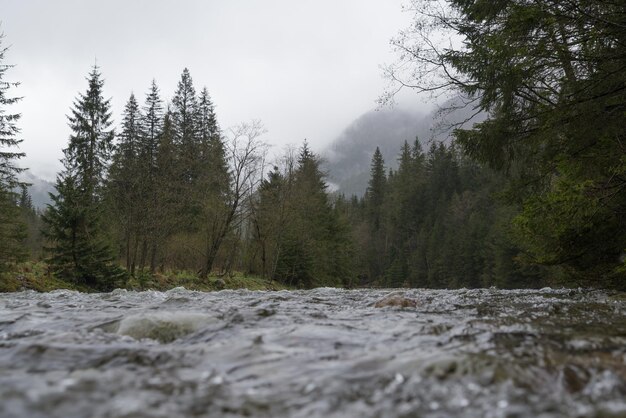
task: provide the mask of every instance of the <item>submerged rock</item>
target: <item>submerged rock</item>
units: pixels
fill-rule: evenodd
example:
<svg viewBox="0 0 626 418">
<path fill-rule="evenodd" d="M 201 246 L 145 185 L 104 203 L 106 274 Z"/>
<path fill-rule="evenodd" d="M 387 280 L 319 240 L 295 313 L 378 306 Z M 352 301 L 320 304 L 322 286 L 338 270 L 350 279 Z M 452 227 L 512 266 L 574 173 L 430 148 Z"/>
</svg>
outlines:
<svg viewBox="0 0 626 418">
<path fill-rule="evenodd" d="M 146 338 L 158 341 L 162 343 L 169 343 L 179 338 L 194 332 L 218 320 L 210 316 L 204 314 L 185 312 L 151 312 L 130 316 L 125 318 L 120 321 L 115 332 L 120 335 L 128 336 L 138 340 Z"/>
<path fill-rule="evenodd" d="M 389 307 L 399 307 L 404 308 L 417 307 L 417 300 L 406 297 L 403 293 L 399 292 L 394 292 L 387 295 L 375 303 L 374 307 L 378 308 Z"/>
</svg>

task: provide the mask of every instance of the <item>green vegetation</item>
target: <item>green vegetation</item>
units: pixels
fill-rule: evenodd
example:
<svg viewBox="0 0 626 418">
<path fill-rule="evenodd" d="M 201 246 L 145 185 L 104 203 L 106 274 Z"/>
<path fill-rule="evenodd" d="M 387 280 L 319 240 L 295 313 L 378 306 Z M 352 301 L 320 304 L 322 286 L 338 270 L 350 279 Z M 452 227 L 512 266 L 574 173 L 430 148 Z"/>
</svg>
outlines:
<svg viewBox="0 0 626 418">
<path fill-rule="evenodd" d="M 114 135 L 111 124 L 110 100 L 104 100 L 102 92 L 103 84 L 98 69 L 94 67 L 88 78 L 89 86 L 87 92 L 77 99 L 69 117 L 70 127 L 72 131 L 68 146 L 64 151 L 64 171 L 57 177 L 56 192 L 52 197 L 53 203 L 42 217 L 46 226 L 45 235 L 49 243 L 48 250 L 51 254 L 49 261 L 52 270 L 57 277 L 79 284 L 103 290 L 109 290 L 119 285 L 124 275 L 124 271 L 117 266 L 104 225 L 105 211 L 104 203 L 106 172 L 113 146 Z"/>
<path fill-rule="evenodd" d="M 448 0 L 444 2 L 414 0 L 415 24 L 394 42 L 402 57 L 399 63 L 388 68 L 390 77 L 423 92 L 458 95 L 477 112 L 484 112 L 488 118 L 470 128 L 458 127 L 454 133 L 456 142 L 467 156 L 506 175 L 507 200 L 517 208 L 513 224 L 517 243 L 527 263 L 556 267 L 573 284 L 625 287 L 623 254 L 626 250 L 626 153 L 626 10 L 623 3 L 607 0 L 540 1 L 528 2 L 520 1 Z M 448 44 L 449 35 L 463 42 Z"/>
<path fill-rule="evenodd" d="M 522 250 L 516 240 L 511 221 L 519 211 L 514 205 L 506 203 L 499 195 L 506 180 L 503 176 L 468 159 L 454 146 L 432 145 L 427 153 L 423 152 L 418 140 L 411 146 L 406 142 L 400 152 L 398 170 L 386 172 L 383 159 L 377 149 L 373 156 L 369 186 L 363 199 L 339 200 L 338 205 L 352 225 L 353 240 L 358 243 L 357 250 L 360 284 L 394 287 L 404 286 L 445 288 L 498 286 L 506 288 L 533 287 L 555 284 L 560 276 L 558 271 L 521 263 L 518 257 Z"/>
<path fill-rule="evenodd" d="M 17 176 L 23 169 L 17 166 L 17 161 L 25 155 L 15 150 L 23 140 L 18 138 L 20 130 L 17 123 L 22 115 L 15 113 L 11 113 L 11 106 L 17 103 L 21 98 L 11 96 L 13 88 L 17 87 L 19 83 L 6 80 L 6 73 L 12 66 L 4 63 L 4 58 L 7 48 L 2 46 L 3 35 L 0 33 L 0 273 L 8 269 L 10 264 L 23 260 L 26 255 L 22 242 L 26 237 L 26 227 L 21 216 L 21 212 L 17 205 L 18 195 L 15 190 L 26 185 L 18 180 Z"/>
<path fill-rule="evenodd" d="M 78 96 L 69 115 L 71 133 L 51 206 L 42 215 L 33 210 L 26 188 L 17 179 L 18 115 L 8 111 L 18 99 L 6 95 L 16 84 L 3 81 L 9 66 L 0 67 L 0 271 L 17 270 L 24 258 L 45 258 L 54 281 L 46 283 L 96 290 L 184 285 L 200 289 L 213 289 L 217 275 L 263 287 L 272 279 L 284 286 L 308 288 L 313 286 L 526 287 L 556 285 L 624 288 L 626 284 L 626 13 L 620 2 L 602 0 L 555 1 L 412 0 L 415 22 L 394 41 L 401 61 L 387 69 L 395 85 L 455 97 L 454 104 L 485 116 L 479 123 L 454 125 L 451 143 L 432 143 L 426 153 L 418 140 L 399 149 L 397 170 L 388 170 L 379 148 L 374 151 L 368 188 L 363 198 L 330 194 L 319 159 L 305 141 L 298 151 L 289 150 L 267 171 L 267 148 L 262 141 L 263 127 L 257 122 L 242 124 L 226 132 L 220 129 L 215 107 L 206 88 L 197 93 L 188 69 L 184 69 L 170 104 L 163 104 L 156 82 L 152 82 L 143 106 L 130 94 L 117 135 L 99 69 L 89 73 L 87 92 Z M 7 289 L 20 285 L 10 277 Z M 240 272 L 261 278 L 252 282 Z M 175 276 L 168 271 L 194 272 Z M 38 234 L 43 219 L 44 235 Z"/>
<path fill-rule="evenodd" d="M 200 279 L 193 273 L 181 271 L 177 272 L 168 270 L 154 275 L 147 274 L 129 279 L 120 288 L 131 290 L 150 290 L 165 291 L 177 287 L 183 287 L 189 290 L 202 291 L 212 291 L 226 289 L 272 290 L 292 289 L 276 281 L 270 281 L 256 276 L 237 273 L 220 277 L 211 275 L 207 280 Z M 10 272 L 0 273 L 0 292 L 11 292 L 29 290 L 44 292 L 61 289 L 89 292 L 98 291 L 98 289 L 68 280 L 57 278 L 47 264 L 43 262 L 32 262 L 28 261 L 14 265 Z"/>
</svg>

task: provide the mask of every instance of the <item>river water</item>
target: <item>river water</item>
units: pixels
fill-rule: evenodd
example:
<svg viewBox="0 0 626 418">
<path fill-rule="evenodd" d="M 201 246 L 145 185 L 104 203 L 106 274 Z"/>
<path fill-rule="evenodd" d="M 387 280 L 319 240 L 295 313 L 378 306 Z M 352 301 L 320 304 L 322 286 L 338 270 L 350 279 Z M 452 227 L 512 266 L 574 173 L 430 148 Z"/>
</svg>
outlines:
<svg viewBox="0 0 626 418">
<path fill-rule="evenodd" d="M 415 301 L 417 306 L 375 308 L 374 304 L 392 290 L 342 290 L 325 288 L 306 291 L 255 292 L 249 291 L 194 292 L 179 288 L 166 292 L 130 292 L 118 290 L 108 294 L 86 294 L 62 290 L 44 294 L 28 292 L 0 295 L 0 417 L 387 417 L 626 417 L 626 296 L 617 293 L 582 290 L 406 290 L 403 295 Z"/>
</svg>

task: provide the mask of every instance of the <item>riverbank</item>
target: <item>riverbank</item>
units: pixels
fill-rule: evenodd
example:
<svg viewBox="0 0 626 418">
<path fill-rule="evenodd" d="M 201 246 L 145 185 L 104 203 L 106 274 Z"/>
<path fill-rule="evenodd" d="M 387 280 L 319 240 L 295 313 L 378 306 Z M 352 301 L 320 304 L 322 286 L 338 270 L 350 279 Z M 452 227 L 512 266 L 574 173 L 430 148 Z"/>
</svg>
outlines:
<svg viewBox="0 0 626 418">
<path fill-rule="evenodd" d="M 153 276 L 147 275 L 129 278 L 123 288 L 130 290 L 151 290 L 166 291 L 178 287 L 183 287 L 189 290 L 202 291 L 212 291 L 226 289 L 272 290 L 282 290 L 290 288 L 277 282 L 262 278 L 258 276 L 248 275 L 238 272 L 221 276 L 210 276 L 206 280 L 198 278 L 195 274 L 184 271 L 173 271 L 169 270 L 162 273 L 157 273 Z M 98 290 L 86 286 L 57 278 L 49 272 L 46 264 L 42 262 L 26 262 L 18 265 L 9 272 L 0 274 L 0 292 L 13 292 L 25 290 L 33 290 L 41 292 L 45 292 L 62 289 L 75 290 L 85 292 L 93 292 Z"/>
</svg>

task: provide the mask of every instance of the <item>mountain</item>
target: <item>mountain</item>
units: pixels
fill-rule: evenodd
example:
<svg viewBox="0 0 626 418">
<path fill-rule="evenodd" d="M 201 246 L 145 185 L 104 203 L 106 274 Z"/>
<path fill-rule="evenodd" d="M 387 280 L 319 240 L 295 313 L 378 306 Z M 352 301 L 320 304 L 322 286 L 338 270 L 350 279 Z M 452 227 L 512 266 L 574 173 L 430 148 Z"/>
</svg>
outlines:
<svg viewBox="0 0 626 418">
<path fill-rule="evenodd" d="M 354 195 L 361 196 L 365 193 L 369 176 L 371 159 L 376 147 L 380 148 L 387 168 L 397 168 L 397 160 L 402 144 L 406 141 L 413 144 L 417 136 L 426 152 L 431 141 L 448 141 L 450 137 L 450 130 L 444 128 L 452 123 L 461 123 L 472 117 L 472 110 L 468 108 L 460 108 L 448 114 L 444 118 L 437 112 L 424 113 L 414 110 L 394 108 L 392 109 L 374 110 L 367 112 L 356 119 L 322 152 L 325 162 L 324 168 L 328 174 L 328 180 L 337 191 L 348 196 Z M 462 126 L 467 126 L 484 119 L 482 114 Z M 444 107 L 454 107 L 455 100 L 444 103 Z"/>
<path fill-rule="evenodd" d="M 369 175 L 369 165 L 374 152 L 377 146 L 383 155 L 387 167 L 395 168 L 397 164 L 396 158 L 402 144 L 406 141 L 413 143 L 418 136 L 422 142 L 427 139 L 432 120 L 422 113 L 401 109 L 384 109 L 365 113 L 353 121 L 331 144 L 322 154 L 326 163 L 325 168 L 328 173 L 328 180 L 342 193 L 348 196 L 355 194 L 361 196 L 365 191 Z"/>
</svg>

